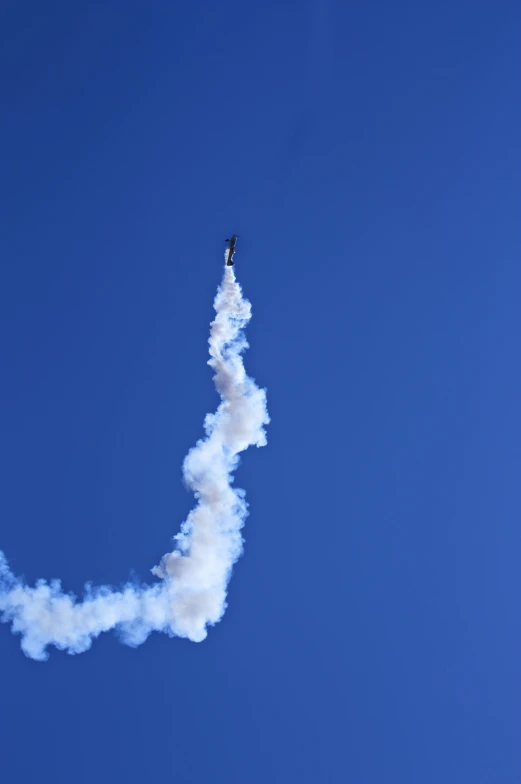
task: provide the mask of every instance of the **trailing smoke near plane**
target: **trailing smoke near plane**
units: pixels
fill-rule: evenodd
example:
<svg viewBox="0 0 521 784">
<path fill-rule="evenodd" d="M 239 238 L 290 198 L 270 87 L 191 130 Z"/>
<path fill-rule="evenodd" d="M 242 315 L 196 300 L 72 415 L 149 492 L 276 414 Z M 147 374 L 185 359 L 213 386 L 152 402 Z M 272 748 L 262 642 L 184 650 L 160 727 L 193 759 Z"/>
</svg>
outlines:
<svg viewBox="0 0 521 784">
<path fill-rule="evenodd" d="M 226 593 L 232 567 L 242 552 L 241 529 L 248 513 L 243 491 L 232 487 L 232 474 L 238 465 L 240 453 L 250 446 L 264 446 L 266 442 L 264 426 L 269 422 L 265 393 L 246 375 L 241 354 L 248 346 L 243 331 L 251 317 L 251 305 L 243 296 L 231 265 L 233 246 L 227 252 L 223 279 L 214 302 L 216 316 L 211 325 L 209 365 L 215 370 L 214 381 L 221 400 L 216 413 L 207 415 L 204 424 L 206 435 L 189 452 L 184 462 L 183 471 L 186 483 L 194 492 L 197 503 L 175 537 L 176 546 L 152 571 L 159 579 L 158 583 L 146 587 L 129 583 L 119 590 L 104 586 L 97 588 L 86 586 L 84 598 L 79 602 L 74 595 L 64 592 L 59 581 L 39 581 L 30 587 L 11 573 L 4 555 L 0 551 L 0 620 L 11 624 L 13 633 L 21 635 L 21 646 L 26 655 L 39 661 L 48 658 L 47 647 L 53 645 L 72 654 L 86 651 L 98 635 L 105 631 L 115 630 L 124 643 L 133 646 L 143 643 L 153 630 L 199 642 L 207 636 L 207 626 L 217 623 L 223 616 L 226 606 Z"/>
</svg>

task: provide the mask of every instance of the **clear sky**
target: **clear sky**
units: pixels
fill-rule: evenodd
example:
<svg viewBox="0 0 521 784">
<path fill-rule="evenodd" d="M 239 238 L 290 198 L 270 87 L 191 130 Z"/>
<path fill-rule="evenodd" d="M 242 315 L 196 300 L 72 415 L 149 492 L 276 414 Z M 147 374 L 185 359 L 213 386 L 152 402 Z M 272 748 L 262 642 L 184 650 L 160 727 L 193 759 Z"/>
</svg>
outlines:
<svg viewBox="0 0 521 784">
<path fill-rule="evenodd" d="M 246 453 L 236 478 L 250 504 L 245 554 L 234 571 L 226 616 L 200 645 L 155 634 L 138 650 L 122 646 L 114 634 L 105 634 L 81 657 L 55 651 L 45 665 L 25 658 L 6 625 L 0 626 L 1 706 L 0 780 L 6 784 L 135 783 L 317 784 L 518 784 L 521 776 L 520 491 L 520 199 L 519 2 L 303 1 L 150 2 L 5 0 L 0 11 L 1 139 L 0 329 L 1 548 L 25 580 L 60 577 L 66 589 L 80 593 L 86 581 L 119 585 L 133 575 L 146 581 L 194 502 L 181 483 L 181 459 L 201 435 L 203 418 L 218 402 L 206 361 L 213 297 L 222 272 L 224 238 L 237 231 L 237 274 L 253 305 L 246 368 L 269 393 L 268 447 Z"/>
</svg>

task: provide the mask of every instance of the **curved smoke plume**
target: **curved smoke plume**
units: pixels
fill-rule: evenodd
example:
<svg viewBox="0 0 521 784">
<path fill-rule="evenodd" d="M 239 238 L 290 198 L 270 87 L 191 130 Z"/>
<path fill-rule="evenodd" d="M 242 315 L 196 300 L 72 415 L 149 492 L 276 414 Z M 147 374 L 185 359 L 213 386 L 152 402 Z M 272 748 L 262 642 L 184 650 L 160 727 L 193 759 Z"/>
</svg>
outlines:
<svg viewBox="0 0 521 784">
<path fill-rule="evenodd" d="M 246 375 L 241 355 L 247 345 L 243 330 L 251 317 L 251 304 L 243 298 L 232 267 L 227 266 L 214 303 L 217 318 L 211 323 L 209 364 L 215 371 L 214 380 L 222 401 L 215 413 L 207 415 L 204 424 L 206 436 L 191 449 L 184 461 L 184 476 L 198 503 L 181 527 L 174 551 L 163 556 L 160 565 L 151 570 L 161 581 L 151 586 L 127 585 L 120 591 L 105 586 L 97 588 L 86 586 L 83 600 L 64 592 L 59 581 L 38 581 L 34 587 L 28 586 L 10 572 L 4 555 L 0 552 L 0 619 L 11 624 L 13 632 L 22 635 L 21 645 L 27 656 L 41 661 L 47 658 L 47 646 L 53 645 L 70 653 L 79 653 L 88 649 L 94 638 L 104 631 L 116 629 L 124 643 L 135 646 L 143 643 L 153 630 L 199 642 L 207 636 L 206 626 L 219 622 L 226 608 L 226 591 L 232 567 L 242 551 L 241 529 L 247 514 L 244 492 L 231 486 L 232 474 L 239 461 L 239 454 L 250 446 L 266 445 L 264 426 L 269 422 L 265 393 Z"/>
</svg>

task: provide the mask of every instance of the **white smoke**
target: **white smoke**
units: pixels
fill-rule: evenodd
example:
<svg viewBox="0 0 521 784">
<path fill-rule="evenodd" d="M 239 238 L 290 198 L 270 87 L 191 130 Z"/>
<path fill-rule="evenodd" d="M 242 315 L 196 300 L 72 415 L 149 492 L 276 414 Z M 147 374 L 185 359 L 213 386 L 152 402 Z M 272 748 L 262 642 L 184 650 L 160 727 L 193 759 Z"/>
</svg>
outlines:
<svg viewBox="0 0 521 784">
<path fill-rule="evenodd" d="M 269 422 L 265 394 L 245 372 L 241 354 L 247 346 L 243 331 L 251 316 L 251 304 L 243 298 L 232 267 L 225 267 L 224 277 L 213 304 L 217 314 L 211 326 L 209 363 L 215 371 L 214 381 L 222 400 L 215 414 L 207 415 L 204 424 L 206 435 L 188 454 L 184 462 L 184 476 L 198 503 L 181 527 L 174 551 L 163 556 L 160 565 L 151 570 L 161 581 L 151 586 L 128 584 L 118 591 L 106 586 L 96 588 L 86 585 L 83 601 L 63 591 L 59 581 L 38 581 L 34 587 L 27 586 L 11 573 L 4 555 L 0 551 L 0 620 L 11 623 L 13 632 L 22 635 L 21 646 L 27 656 L 39 660 L 47 659 L 47 646 L 53 645 L 70 653 L 84 652 L 101 632 L 116 629 L 124 643 L 135 646 L 143 643 L 153 630 L 199 642 L 207 636 L 206 626 L 219 622 L 226 608 L 226 591 L 232 567 L 242 552 L 241 529 L 248 512 L 243 490 L 231 488 L 232 473 L 239 463 L 239 454 L 251 445 L 262 446 L 267 443 L 263 426 Z"/>
</svg>

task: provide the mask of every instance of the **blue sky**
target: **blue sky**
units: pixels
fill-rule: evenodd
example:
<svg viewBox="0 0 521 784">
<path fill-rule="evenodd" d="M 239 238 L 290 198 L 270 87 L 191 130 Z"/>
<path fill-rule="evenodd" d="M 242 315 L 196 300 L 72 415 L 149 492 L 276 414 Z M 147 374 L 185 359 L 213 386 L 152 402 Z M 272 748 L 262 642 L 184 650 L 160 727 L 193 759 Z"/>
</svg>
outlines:
<svg viewBox="0 0 521 784">
<path fill-rule="evenodd" d="M 120 584 L 133 575 L 146 580 L 194 502 L 181 483 L 181 459 L 201 435 L 204 415 L 218 404 L 206 356 L 213 297 L 221 275 L 223 238 L 238 232 L 237 272 L 254 309 L 246 368 L 269 393 L 268 447 L 247 452 L 236 477 L 250 503 L 245 552 L 231 581 L 227 614 L 201 645 L 154 634 L 142 648 L 129 649 L 108 633 L 86 654 L 73 657 L 54 650 L 45 665 L 26 659 L 6 626 L 0 627 L 2 688 L 1 778 L 7 782 L 143 782 L 353 782 L 357 784 L 517 784 L 520 776 L 520 493 L 519 250 L 519 4 L 512 2 L 366 3 L 314 2 L 107 2 L 4 3 L 0 15 L 1 130 L 0 341 L 1 378 L 1 549 L 27 581 L 60 576 L 66 589 L 81 593 L 84 582 Z"/>
</svg>

